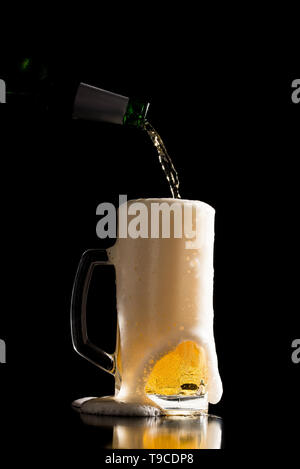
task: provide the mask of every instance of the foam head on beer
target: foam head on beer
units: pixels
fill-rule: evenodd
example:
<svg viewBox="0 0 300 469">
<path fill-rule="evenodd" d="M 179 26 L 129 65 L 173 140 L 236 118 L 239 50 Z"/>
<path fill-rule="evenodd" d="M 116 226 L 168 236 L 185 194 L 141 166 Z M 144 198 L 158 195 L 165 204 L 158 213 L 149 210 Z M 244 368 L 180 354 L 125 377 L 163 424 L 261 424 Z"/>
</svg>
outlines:
<svg viewBox="0 0 300 469">
<path fill-rule="evenodd" d="M 120 338 L 118 357 L 121 379 L 121 387 L 117 397 L 123 400 L 143 399 L 152 394 L 169 395 L 191 395 L 207 391 L 209 403 L 218 403 L 222 394 L 222 383 L 219 375 L 213 328 L 213 268 L 214 222 L 215 209 L 203 202 L 177 199 L 141 199 L 136 201 L 128 201 L 127 212 L 133 215 L 128 217 L 128 226 L 137 214 L 129 208 L 136 202 L 145 204 L 148 209 L 148 234 L 151 234 L 151 223 L 153 219 L 151 212 L 151 205 L 164 203 L 170 206 L 175 203 L 183 209 L 189 207 L 194 214 L 192 221 L 192 231 L 196 232 L 198 241 L 196 249 L 187 249 L 187 237 L 174 237 L 176 211 L 170 211 L 170 237 L 162 238 L 162 226 L 157 237 L 119 238 L 115 244 L 109 251 L 109 256 L 116 269 L 118 323 Z M 184 232 L 183 215 L 181 221 Z M 126 208 L 121 206 L 118 211 Z"/>
</svg>

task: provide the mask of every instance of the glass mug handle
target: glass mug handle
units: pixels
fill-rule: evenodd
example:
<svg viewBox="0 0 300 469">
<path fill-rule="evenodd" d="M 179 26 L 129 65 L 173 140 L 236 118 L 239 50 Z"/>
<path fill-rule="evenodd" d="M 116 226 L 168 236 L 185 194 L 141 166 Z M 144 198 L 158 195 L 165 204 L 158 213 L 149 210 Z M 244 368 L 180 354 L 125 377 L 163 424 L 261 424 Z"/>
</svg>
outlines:
<svg viewBox="0 0 300 469">
<path fill-rule="evenodd" d="M 71 331 L 73 347 L 77 353 L 101 369 L 115 376 L 115 360 L 114 355 L 106 352 L 97 346 L 90 342 L 87 332 L 87 323 L 86 319 L 87 307 L 86 309 L 89 287 L 93 272 L 95 266 L 102 265 L 113 265 L 109 260 L 105 249 L 91 249 L 84 252 L 80 260 L 77 271 L 73 287 L 71 303 Z"/>
</svg>

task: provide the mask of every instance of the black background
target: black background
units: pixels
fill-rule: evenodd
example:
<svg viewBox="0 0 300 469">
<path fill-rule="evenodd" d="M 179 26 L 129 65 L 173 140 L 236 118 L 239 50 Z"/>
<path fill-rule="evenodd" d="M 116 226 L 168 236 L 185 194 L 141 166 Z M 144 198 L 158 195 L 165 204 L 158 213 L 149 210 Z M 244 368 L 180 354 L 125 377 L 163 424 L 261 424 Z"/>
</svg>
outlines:
<svg viewBox="0 0 300 469">
<path fill-rule="evenodd" d="M 33 49 L 26 50 L 26 55 L 49 61 L 57 77 L 61 75 L 63 87 L 74 76 L 91 84 L 128 96 L 142 96 L 151 102 L 149 118 L 162 136 L 179 172 L 182 198 L 203 200 L 216 208 L 215 272 L 215 336 L 224 393 L 221 403 L 210 407 L 210 412 L 225 418 L 225 448 L 234 449 L 244 447 L 251 451 L 266 444 L 270 435 L 274 442 L 287 438 L 287 447 L 292 448 L 297 439 L 294 427 L 299 417 L 299 366 L 291 362 L 291 341 L 298 336 L 297 282 L 292 268 L 297 266 L 297 195 L 298 176 L 296 165 L 299 152 L 299 122 L 300 106 L 291 102 L 291 82 L 300 76 L 299 58 L 287 47 L 278 48 L 276 43 L 268 40 L 261 45 L 248 41 L 238 44 L 237 37 L 222 36 L 215 42 L 196 33 L 159 36 L 163 28 L 161 23 L 156 35 L 144 37 L 140 31 L 115 39 L 113 29 L 109 38 L 98 37 L 79 46 L 71 41 L 63 47 L 54 45 L 39 52 Z M 0 336 L 7 344 L 7 365 L 1 365 L 1 413 L 6 415 L 7 434 L 16 441 L 23 456 L 39 447 L 54 455 L 62 448 L 66 457 L 88 445 L 88 431 L 78 424 L 70 408 L 73 399 L 89 395 L 105 395 L 113 392 L 113 379 L 81 358 L 72 349 L 69 327 L 69 310 L 72 285 L 80 256 L 86 248 L 105 247 L 110 243 L 96 238 L 96 207 L 101 201 L 117 202 L 119 194 L 127 194 L 129 198 L 171 196 L 154 151 L 146 136 L 139 130 L 72 120 L 58 108 L 56 116 L 1 116 L 2 210 L 3 299 Z M 91 330 L 99 330 L 95 336 L 103 348 L 113 348 L 115 316 L 108 288 L 94 288 L 90 302 Z M 10 58 L 22 56 L 20 51 L 10 51 Z M 94 434 L 93 443 L 101 436 Z"/>
</svg>

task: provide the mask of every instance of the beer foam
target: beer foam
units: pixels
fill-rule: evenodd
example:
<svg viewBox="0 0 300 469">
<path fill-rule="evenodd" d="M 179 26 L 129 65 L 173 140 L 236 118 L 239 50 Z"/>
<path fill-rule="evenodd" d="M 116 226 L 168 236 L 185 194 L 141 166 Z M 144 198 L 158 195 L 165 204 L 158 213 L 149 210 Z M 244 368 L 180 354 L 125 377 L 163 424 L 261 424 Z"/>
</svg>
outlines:
<svg viewBox="0 0 300 469">
<path fill-rule="evenodd" d="M 146 399 L 145 384 L 153 366 L 160 358 L 184 341 L 194 341 L 205 349 L 208 368 L 208 401 L 213 404 L 217 403 L 222 395 L 222 383 L 220 378 L 213 329 L 213 267 L 214 221 L 215 209 L 204 202 L 170 198 L 160 199 L 153 198 L 128 201 L 128 206 L 136 202 L 142 202 L 148 207 L 149 225 L 151 221 L 151 203 L 155 202 L 172 204 L 189 205 L 196 209 L 200 217 L 197 223 L 193 219 L 193 229 L 195 229 L 202 244 L 195 249 L 186 249 L 185 238 L 118 238 L 114 246 L 108 250 L 108 255 L 116 270 L 118 323 L 120 335 L 119 359 L 122 379 L 120 392 L 117 396 L 125 402 L 133 396 L 140 399 Z M 175 222 L 171 217 L 171 225 Z"/>
<path fill-rule="evenodd" d="M 80 408 L 80 410 L 83 414 L 100 415 L 107 415 L 112 416 L 116 415 L 121 416 L 150 417 L 160 416 L 161 412 L 158 408 L 151 405 L 144 404 L 123 402 L 113 397 L 103 397 L 101 398 L 85 398 L 76 400 L 71 404 L 76 408 Z"/>
</svg>

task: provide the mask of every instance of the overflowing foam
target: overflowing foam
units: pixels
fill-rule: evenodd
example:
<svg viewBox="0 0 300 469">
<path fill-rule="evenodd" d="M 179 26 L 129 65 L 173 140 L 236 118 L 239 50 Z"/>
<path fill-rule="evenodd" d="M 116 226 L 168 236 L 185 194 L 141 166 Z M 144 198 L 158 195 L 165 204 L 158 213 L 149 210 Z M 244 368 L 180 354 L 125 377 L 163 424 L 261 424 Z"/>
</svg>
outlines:
<svg viewBox="0 0 300 469">
<path fill-rule="evenodd" d="M 123 402 L 117 398 L 109 396 L 109 397 L 79 399 L 79 400 L 73 402 L 73 407 L 78 407 L 83 414 L 102 415 L 114 416 L 115 415 L 125 416 L 144 417 L 154 417 L 160 415 L 161 413 L 160 409 L 156 407 L 151 404 L 132 402 Z"/>
</svg>

